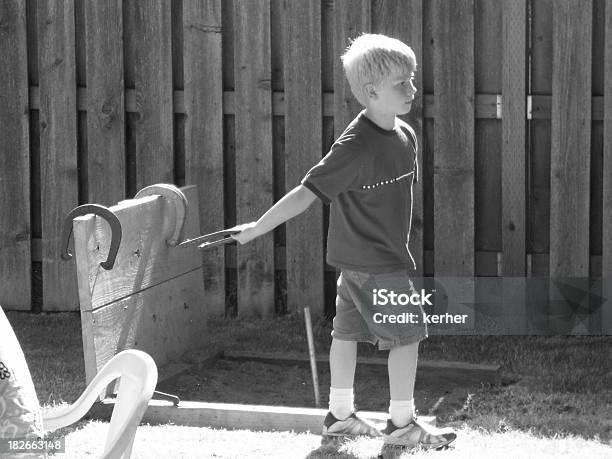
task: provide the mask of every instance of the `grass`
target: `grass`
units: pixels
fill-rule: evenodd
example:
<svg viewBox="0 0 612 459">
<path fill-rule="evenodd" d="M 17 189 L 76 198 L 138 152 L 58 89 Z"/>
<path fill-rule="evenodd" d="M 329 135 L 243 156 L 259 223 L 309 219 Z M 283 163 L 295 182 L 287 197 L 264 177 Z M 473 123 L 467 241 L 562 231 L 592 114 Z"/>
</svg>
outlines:
<svg viewBox="0 0 612 459">
<path fill-rule="evenodd" d="M 580 454 L 590 457 L 612 457 L 612 367 L 612 337 L 540 337 L 436 336 L 423 341 L 419 358 L 430 360 L 456 360 L 477 363 L 500 364 L 505 385 L 491 387 L 483 386 L 471 396 L 468 402 L 448 419 L 448 424 L 459 430 L 461 442 L 450 452 L 414 453 L 409 457 L 434 455 L 438 457 L 473 457 L 479 451 L 497 450 L 503 445 L 502 457 L 519 457 L 529 450 L 532 457 L 574 457 Z M 370 451 L 380 451 L 380 444 L 352 442 L 339 451 L 326 451 L 318 447 L 319 436 L 306 434 L 242 432 L 172 426 L 144 426 L 139 429 L 133 457 L 209 457 L 203 451 L 213 451 L 217 457 L 250 457 L 268 456 L 266 447 L 279 457 L 369 457 Z M 8 317 L 23 347 L 43 409 L 52 409 L 54 405 L 74 401 L 85 387 L 79 313 L 34 314 L 7 312 Z M 292 352 L 306 356 L 307 348 L 303 320 L 294 314 L 271 320 L 210 319 L 209 327 L 210 345 L 207 352 L 219 351 Z M 103 440 L 91 443 L 90 439 L 103 437 L 107 425 L 97 422 L 82 421 L 74 427 L 65 429 L 56 435 L 67 435 L 71 450 L 82 455 L 73 457 L 91 457 L 87 451 L 103 444 Z M 319 319 L 313 324 L 317 354 L 324 354 L 329 350 L 331 323 Z M 359 346 L 360 356 L 385 356 L 368 345 Z"/>
<path fill-rule="evenodd" d="M 460 439 L 454 447 L 446 451 L 407 451 L 396 448 L 384 448 L 381 440 L 360 439 L 332 447 L 321 447 L 321 436 L 307 433 L 277 432 L 257 432 L 242 430 L 230 430 L 166 425 L 162 426 L 139 426 L 132 455 L 132 459 L 177 458 L 304 458 L 313 459 L 334 458 L 339 459 L 394 458 L 430 458 L 434 459 L 488 457 L 515 459 L 519 457 L 542 458 L 575 458 L 579 454 L 592 459 L 610 457 L 610 448 L 600 443 L 573 436 L 561 438 L 542 438 L 531 433 L 512 430 L 501 433 L 492 433 L 479 429 L 460 427 L 457 432 Z M 98 458 L 103 448 L 102 442 L 92 442 L 91 438 L 99 438 L 104 435 L 106 427 L 103 422 L 92 421 L 66 439 L 72 451 L 80 451 L 79 458 Z"/>
</svg>

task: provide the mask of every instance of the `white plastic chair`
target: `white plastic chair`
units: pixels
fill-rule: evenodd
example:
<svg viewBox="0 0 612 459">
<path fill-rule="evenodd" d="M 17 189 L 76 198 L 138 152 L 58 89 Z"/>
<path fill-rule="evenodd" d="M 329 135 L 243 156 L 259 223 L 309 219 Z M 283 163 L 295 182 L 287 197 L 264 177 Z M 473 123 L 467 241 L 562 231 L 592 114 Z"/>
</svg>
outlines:
<svg viewBox="0 0 612 459">
<path fill-rule="evenodd" d="M 126 459 L 130 457 L 136 430 L 146 410 L 148 403 L 152 396 L 157 383 L 158 376 L 157 367 L 152 358 L 147 353 L 137 350 L 131 349 L 120 352 L 104 365 L 76 402 L 43 417 L 43 430 L 52 431 L 73 424 L 79 420 L 87 413 L 102 391 L 115 379 L 120 378 L 119 390 L 112 414 L 102 459 Z"/>
</svg>

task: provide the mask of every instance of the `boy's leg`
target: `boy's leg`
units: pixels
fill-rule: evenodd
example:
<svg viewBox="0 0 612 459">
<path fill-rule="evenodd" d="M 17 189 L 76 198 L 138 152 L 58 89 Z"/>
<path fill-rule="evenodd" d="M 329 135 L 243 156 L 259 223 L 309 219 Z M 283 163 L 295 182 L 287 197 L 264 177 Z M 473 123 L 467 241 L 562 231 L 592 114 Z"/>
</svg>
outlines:
<svg viewBox="0 0 612 459">
<path fill-rule="evenodd" d="M 324 438 L 329 437 L 351 437 L 360 435 L 373 436 L 382 436 L 381 432 L 372 425 L 356 416 L 354 412 L 354 399 L 353 386 L 356 363 L 357 341 L 373 341 L 371 334 L 356 308 L 349 293 L 346 289 L 342 274 L 337 283 L 336 314 L 333 322 L 334 328 L 332 334 L 333 338 L 330 353 L 330 369 L 331 379 L 329 412 L 325 419 L 322 433 Z"/>
<path fill-rule="evenodd" d="M 357 342 L 332 339 L 330 351 L 330 364 L 331 386 L 337 388 L 353 388 L 354 377 L 356 366 Z"/>
<path fill-rule="evenodd" d="M 390 405 L 390 414 L 392 422 L 397 426 L 405 426 L 414 418 L 414 404 L 413 397 L 417 365 L 419 342 L 406 345 L 397 347 L 390 350 L 388 358 L 388 368 L 391 400 Z"/>
<path fill-rule="evenodd" d="M 388 367 L 391 399 L 389 412 L 390 416 L 385 432 L 386 436 L 385 443 L 409 446 L 417 446 L 438 448 L 449 444 L 456 438 L 456 434 L 449 432 L 444 432 L 417 422 L 415 412 L 413 397 L 418 355 L 418 342 L 396 347 L 390 350 L 388 361 Z"/>
<path fill-rule="evenodd" d="M 357 342 L 332 339 L 332 344 L 330 350 L 330 368 L 331 382 L 329 402 L 329 409 L 335 418 L 342 420 L 350 416 L 354 409 L 354 401 L 353 386 L 356 364 Z"/>
</svg>

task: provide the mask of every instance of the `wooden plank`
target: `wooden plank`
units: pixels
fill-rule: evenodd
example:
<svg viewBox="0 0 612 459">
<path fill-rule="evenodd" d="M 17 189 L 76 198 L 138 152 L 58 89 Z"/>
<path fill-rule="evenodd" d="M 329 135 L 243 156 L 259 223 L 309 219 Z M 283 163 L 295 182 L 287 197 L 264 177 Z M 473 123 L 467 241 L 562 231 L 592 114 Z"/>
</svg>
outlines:
<svg viewBox="0 0 612 459">
<path fill-rule="evenodd" d="M 40 135 L 42 228 L 43 248 L 42 268 L 43 272 L 43 302 L 45 310 L 78 310 L 78 302 L 74 264 L 62 261 L 60 257 L 65 241 L 61 240 L 61 228 L 64 216 L 78 203 L 77 140 L 77 123 L 75 61 L 75 27 L 74 0 L 42 2 L 38 4 L 38 21 L 40 92 Z"/>
<path fill-rule="evenodd" d="M 597 191 L 591 193 L 589 220 L 589 250 L 591 254 L 602 254 L 602 242 L 603 208 L 602 204 L 603 192 L 603 146 L 604 142 L 603 123 L 595 116 L 598 109 L 596 103 L 597 99 L 602 99 L 600 118 L 603 118 L 604 70 L 604 55 L 606 46 L 605 39 L 605 0 L 593 0 L 592 49 L 592 85 L 591 89 L 593 97 L 591 103 L 592 107 L 591 154 L 591 181 L 590 188 Z M 590 334 L 601 334 L 601 309 L 593 314 L 596 314 L 590 322 L 591 327 Z M 595 273 L 595 277 L 601 277 L 601 271 Z M 591 273 L 594 268 L 591 264 Z"/>
<path fill-rule="evenodd" d="M 227 226 L 232 226 L 236 224 L 236 169 L 235 134 L 235 116 L 228 116 L 224 118 L 224 144 L 225 164 L 226 166 L 224 178 L 225 185 L 226 217 Z M 226 247 L 225 252 L 226 276 L 226 305 L 225 312 L 227 317 L 237 317 L 237 244 L 232 247 Z"/>
<path fill-rule="evenodd" d="M 407 1 L 396 0 L 392 1 L 375 2 L 372 8 L 372 30 L 377 33 L 382 33 L 401 40 L 412 48 L 415 54 L 417 63 L 417 71 L 415 75 L 415 84 L 417 90 L 410 113 L 402 118 L 414 129 L 418 142 L 417 159 L 421 174 L 423 170 L 423 155 L 422 151 L 423 139 L 423 109 L 425 94 L 422 83 L 423 79 L 421 70 L 423 53 L 423 7 L 422 0 L 415 0 Z M 423 239 L 423 185 L 422 177 L 419 177 L 419 181 L 413 189 L 412 222 L 410 234 L 410 250 L 416 264 L 416 271 L 410 271 L 416 277 L 423 277 L 424 258 Z"/>
<path fill-rule="evenodd" d="M 553 105 L 551 127 L 551 165 L 550 178 L 551 182 L 550 237 L 550 278 L 579 277 L 589 277 L 589 229 L 584 227 L 589 223 L 590 193 L 591 105 L 592 2 L 577 4 L 568 0 L 553 3 Z M 555 291 L 551 289 L 551 307 L 550 314 L 551 324 L 558 320 L 566 320 L 563 311 L 555 307 Z"/>
<path fill-rule="evenodd" d="M 14 0 L 5 3 L 0 11 L 0 42 L 4 44 L 0 48 L 0 86 L 3 90 L 2 102 L 0 106 L 0 125 L 3 131 L 2 147 L 0 151 L 0 237 L 0 303 L 4 309 L 30 310 L 31 305 L 30 200 L 30 184 L 28 82 L 26 7 L 25 1 Z"/>
<path fill-rule="evenodd" d="M 285 0 L 269 0 L 270 6 L 270 20 L 271 48 L 270 52 L 271 60 L 271 85 L 273 92 L 279 91 L 283 91 L 285 87 L 285 58 L 286 26 L 285 22 L 286 16 L 286 10 L 292 6 L 286 4 Z M 317 38 L 320 39 L 320 32 Z"/>
<path fill-rule="evenodd" d="M 502 37 L 503 41 L 502 92 L 502 162 L 501 170 L 502 200 L 502 262 L 501 273 L 505 278 L 514 277 L 514 279 L 504 279 L 502 296 L 503 300 L 502 308 L 504 312 L 513 311 L 517 320 L 510 323 L 516 327 L 509 331 L 518 334 L 527 332 L 526 325 L 522 319 L 526 317 L 526 302 L 527 286 L 523 278 L 526 274 L 526 206 L 526 179 L 525 172 L 527 152 L 526 90 L 527 62 L 526 58 L 527 46 L 526 40 L 527 10 L 526 0 L 513 0 L 503 3 L 503 22 Z"/>
<path fill-rule="evenodd" d="M 540 95 L 532 95 L 528 97 L 531 99 L 531 119 L 536 120 L 550 120 L 552 116 L 552 97 L 550 94 L 546 95 L 538 94 Z M 599 121 L 603 120 L 604 104 L 604 96 L 593 96 L 591 99 L 592 110 L 591 115 L 593 121 Z"/>
<path fill-rule="evenodd" d="M 272 109 L 270 49 L 270 15 L 269 2 L 235 1 L 234 30 L 234 43 L 235 93 L 241 109 L 236 111 L 235 120 L 236 184 L 236 217 L 240 224 L 260 217 L 273 204 L 272 149 Z M 272 232 L 238 248 L 238 315 L 271 316 L 274 312 L 274 282 L 273 237 Z"/>
<path fill-rule="evenodd" d="M 322 88 L 324 92 L 332 93 L 334 85 L 334 63 L 336 58 L 334 54 L 334 29 L 335 23 L 334 12 L 335 0 L 322 0 L 321 13 L 322 18 L 321 22 L 322 66 L 321 70 Z"/>
<path fill-rule="evenodd" d="M 284 36 L 285 102 L 286 106 L 285 125 L 285 138 L 286 150 L 290 155 L 290 160 L 285 161 L 285 189 L 289 191 L 299 184 L 306 171 L 320 160 L 322 149 L 322 117 L 321 44 L 321 0 L 298 1 L 285 3 Z M 321 315 L 324 311 L 323 282 L 323 246 L 322 205 L 318 200 L 302 215 L 288 222 L 286 226 L 287 311 L 300 312 L 307 306 L 316 314 Z"/>
<path fill-rule="evenodd" d="M 603 289 L 602 296 L 607 301 L 603 306 L 601 319 L 602 323 L 602 334 L 612 335 L 612 95 L 612 48 L 609 43 L 612 39 L 612 7 L 611 2 L 607 1 L 605 7 L 605 40 L 608 44 L 605 48 L 604 69 L 604 92 L 607 96 L 604 100 L 604 117 L 603 130 L 604 134 L 603 155 L 603 191 L 602 262 L 602 281 Z"/>
<path fill-rule="evenodd" d="M 226 0 L 221 2 L 222 6 L 222 23 L 223 25 L 222 32 L 223 73 L 223 87 L 227 90 L 234 90 L 235 87 L 234 82 L 234 19 L 235 12 L 234 5 L 234 0 Z"/>
<path fill-rule="evenodd" d="M 436 1 L 433 5 L 437 13 L 434 17 L 434 90 L 436 97 L 434 176 L 435 276 L 474 276 L 474 83 L 474 2 L 470 0 L 456 2 Z"/>
<path fill-rule="evenodd" d="M 81 322 L 91 324 L 92 335 L 83 336 L 83 340 L 93 340 L 93 353 L 86 354 L 86 377 L 88 384 L 101 367 L 117 353 L 126 349 L 138 349 L 146 352 L 152 356 L 159 367 L 171 361 L 179 359 L 185 352 L 205 346 L 208 338 L 205 332 L 208 314 L 204 297 L 201 268 L 197 268 L 178 277 L 170 278 L 166 281 L 93 311 L 81 311 Z"/>
<path fill-rule="evenodd" d="M 371 5 L 369 0 L 336 0 L 334 7 L 334 94 L 334 127 L 335 137 L 338 138 L 348 124 L 363 108 L 352 94 L 342 66 L 340 58 L 349 44 L 349 39 L 354 39 L 362 33 L 369 32 L 371 28 Z"/>
<path fill-rule="evenodd" d="M 503 16 L 503 48 L 502 131 L 502 239 L 503 264 L 502 273 L 505 276 L 525 276 L 526 251 L 525 242 L 525 206 L 526 196 L 525 192 L 526 138 L 526 76 L 527 72 L 526 49 L 526 39 L 527 9 L 526 0 L 513 0 L 504 3 Z"/>
<path fill-rule="evenodd" d="M 165 241 L 174 232 L 175 222 L 170 220 L 163 198 L 156 195 L 135 200 L 127 200 L 109 208 L 114 212 L 121 223 L 123 236 L 114 267 L 109 272 L 99 267 L 99 263 L 106 260 L 111 238 L 109 226 L 102 219 L 91 214 L 76 218 L 73 225 L 75 253 L 79 283 L 80 311 L 87 311 L 96 309 L 190 271 L 200 266 L 201 260 L 197 249 L 190 247 L 183 248 L 167 246 Z M 188 208 L 184 230 L 185 238 L 199 236 L 198 202 L 196 186 L 182 188 L 190 204 Z"/>
<path fill-rule="evenodd" d="M 117 0 L 102 2 L 85 2 L 87 78 L 87 162 L 84 166 L 87 171 L 87 183 L 88 195 L 83 197 L 85 201 L 99 203 L 108 206 L 126 198 L 125 181 L 125 126 L 123 46 L 123 15 L 122 2 Z"/>
<path fill-rule="evenodd" d="M 551 128 L 549 120 L 533 119 L 530 123 L 530 162 L 528 166 L 529 174 L 529 191 L 527 207 L 529 211 L 527 227 L 527 251 L 535 253 L 548 253 L 549 249 L 550 205 L 550 170 Z M 529 87 L 531 95 L 550 95 L 552 91 L 552 57 L 553 53 L 552 30 L 552 0 L 534 0 L 531 5 L 531 24 L 530 53 L 531 79 Z M 532 275 L 536 276 L 543 275 L 534 264 Z"/>
<path fill-rule="evenodd" d="M 224 227 L 225 222 L 224 205 L 223 106 L 221 0 L 198 1 L 194 0 L 185 0 L 183 4 L 183 25 L 184 47 L 183 51 L 184 75 L 185 141 L 185 180 L 187 184 L 197 184 L 199 191 L 199 211 L 201 233 L 211 233 Z M 204 287 L 209 313 L 216 315 L 225 315 L 225 274 L 224 249 L 220 247 L 202 253 Z"/>
<path fill-rule="evenodd" d="M 327 413 L 327 409 L 285 407 L 279 406 L 253 405 L 213 403 L 190 401 L 181 401 L 178 407 L 173 406 L 168 402 L 156 400 L 151 400 L 141 422 L 152 424 L 169 424 L 192 426 L 206 426 L 216 428 L 229 428 L 255 430 L 269 430 L 319 433 L 325 417 Z M 115 399 L 107 399 L 102 402 L 95 404 L 89 414 L 95 418 L 109 420 L 114 404 Z M 389 413 L 364 411 L 359 411 L 357 415 L 383 428 Z M 435 416 L 419 416 L 419 420 L 435 426 L 436 420 Z"/>
<path fill-rule="evenodd" d="M 475 176 L 474 180 L 475 192 L 474 198 L 475 212 L 475 243 L 476 250 L 500 250 L 502 245 L 501 224 L 501 200 L 502 127 L 501 122 L 496 119 L 479 119 L 476 115 L 474 142 L 475 146 L 474 159 Z M 475 2 L 474 37 L 475 44 L 474 59 L 474 81 L 476 93 L 497 94 L 502 92 L 503 41 L 501 32 L 503 24 L 502 11 L 499 0 L 481 0 Z"/>
<path fill-rule="evenodd" d="M 475 98 L 475 119 L 501 119 L 502 106 L 501 101 L 502 94 L 490 93 L 476 93 Z M 531 95 L 527 98 L 531 100 L 531 120 L 550 120 L 552 109 L 552 95 Z M 284 116 L 286 112 L 285 94 L 282 90 L 272 91 L 272 110 L 274 116 Z M 223 115 L 234 115 L 236 111 L 235 102 L 235 94 L 233 90 L 224 90 L 223 95 Z M 186 114 L 185 95 L 183 90 L 178 89 L 173 91 L 173 110 L 175 114 Z M 602 121 L 604 110 L 604 97 L 595 95 L 592 99 L 592 112 L 591 116 L 593 121 Z M 435 98 L 433 94 L 427 93 L 423 96 L 423 117 L 433 119 L 435 115 Z M 334 113 L 334 95 L 332 91 L 322 93 L 323 117 L 332 117 Z M 136 90 L 128 88 L 125 92 L 125 112 L 130 113 L 137 113 Z M 29 86 L 29 106 L 31 110 L 39 109 L 40 99 L 38 86 Z M 77 88 L 77 110 L 85 112 L 87 109 L 87 88 Z"/>
<path fill-rule="evenodd" d="M 127 4 L 128 14 L 132 14 L 132 23 L 134 27 L 132 31 L 135 46 L 134 69 L 137 121 L 135 125 L 136 151 L 136 190 L 157 183 L 173 183 L 173 124 L 171 34 L 171 3 L 163 0 L 154 0 L 145 2 L 139 1 Z"/>
</svg>

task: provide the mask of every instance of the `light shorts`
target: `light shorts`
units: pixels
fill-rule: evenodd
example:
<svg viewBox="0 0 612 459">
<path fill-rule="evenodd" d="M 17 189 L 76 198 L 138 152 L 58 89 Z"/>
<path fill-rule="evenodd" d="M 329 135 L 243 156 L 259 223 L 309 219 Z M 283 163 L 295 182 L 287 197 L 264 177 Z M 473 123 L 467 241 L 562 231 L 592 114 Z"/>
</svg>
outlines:
<svg viewBox="0 0 612 459">
<path fill-rule="evenodd" d="M 428 337 L 427 326 L 422 320 L 423 309 L 421 305 L 408 304 L 404 305 L 381 305 L 380 298 L 374 299 L 374 289 L 380 292 L 382 288 L 399 295 L 403 294 L 404 298 L 416 293 L 408 275 L 403 271 L 379 274 L 375 274 L 346 270 L 342 271 L 337 283 L 336 314 L 333 320 L 333 327 L 332 336 L 337 340 L 368 342 L 378 346 L 380 350 L 388 349 L 421 341 Z M 412 313 L 419 323 L 389 323 L 389 316 L 407 316 L 402 313 Z"/>
</svg>

